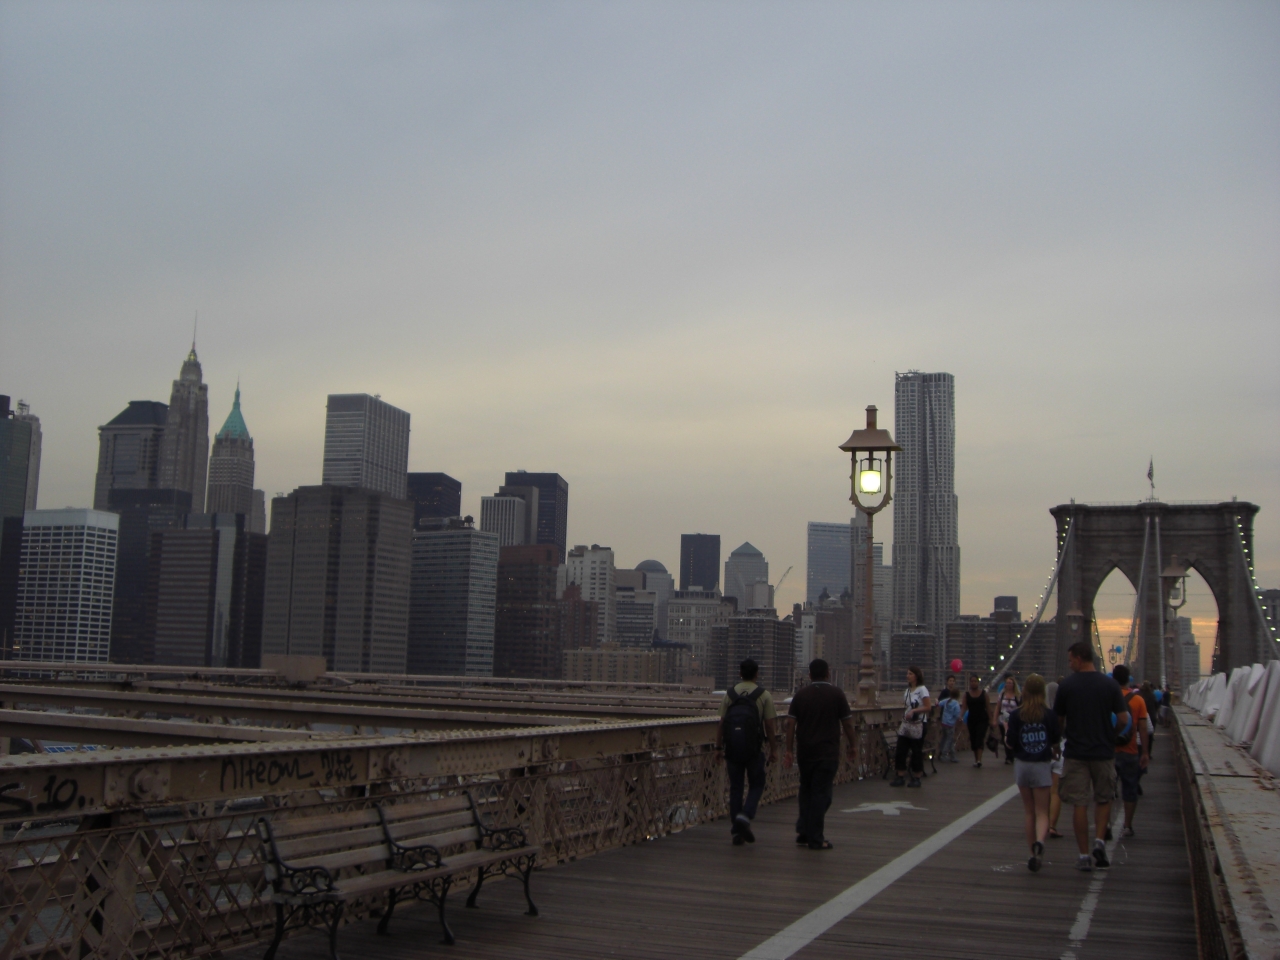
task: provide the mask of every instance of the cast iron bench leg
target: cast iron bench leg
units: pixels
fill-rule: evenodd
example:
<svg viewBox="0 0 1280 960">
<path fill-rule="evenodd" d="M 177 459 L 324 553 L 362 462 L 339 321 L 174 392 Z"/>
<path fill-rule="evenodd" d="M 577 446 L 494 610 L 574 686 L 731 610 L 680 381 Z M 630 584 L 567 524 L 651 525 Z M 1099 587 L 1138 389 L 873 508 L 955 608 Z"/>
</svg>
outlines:
<svg viewBox="0 0 1280 960">
<path fill-rule="evenodd" d="M 538 910 L 531 898 L 529 888 L 531 874 L 534 868 L 535 857 L 528 857 L 527 862 L 522 871 L 523 877 L 524 892 L 529 908 L 526 915 L 533 916 L 538 916 Z"/>
<path fill-rule="evenodd" d="M 285 928 L 285 916 L 283 904 L 276 903 L 275 907 L 276 915 L 275 930 L 274 937 L 264 957 L 264 960 L 274 960 L 278 948 L 282 940 Z"/>
<path fill-rule="evenodd" d="M 386 910 L 377 928 L 377 933 L 384 935 L 387 933 L 389 923 L 392 917 L 397 900 L 398 889 L 393 889 L 388 892 L 388 902 Z"/>
<path fill-rule="evenodd" d="M 466 907 L 471 908 L 477 908 L 476 900 L 481 889 L 486 874 L 484 867 L 479 867 L 478 872 L 477 881 L 466 901 Z"/>
<path fill-rule="evenodd" d="M 437 904 L 438 908 L 439 919 L 444 937 L 443 943 L 447 945 L 453 945 L 455 942 L 455 938 L 446 920 L 445 914 L 446 898 L 451 882 L 449 878 L 445 878 L 443 882 Z"/>
</svg>

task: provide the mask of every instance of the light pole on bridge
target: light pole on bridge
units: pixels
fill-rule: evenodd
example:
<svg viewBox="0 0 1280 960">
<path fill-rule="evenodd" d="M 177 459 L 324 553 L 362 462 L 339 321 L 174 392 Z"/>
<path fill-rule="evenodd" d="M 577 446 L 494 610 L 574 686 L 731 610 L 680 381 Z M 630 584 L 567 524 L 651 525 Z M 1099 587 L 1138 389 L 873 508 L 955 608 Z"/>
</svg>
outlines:
<svg viewBox="0 0 1280 960">
<path fill-rule="evenodd" d="M 900 450 L 888 431 L 877 427 L 877 407 L 872 405 L 866 408 L 866 428 L 854 431 L 840 449 L 850 454 L 852 465 L 850 502 L 867 516 L 866 564 L 863 645 L 856 703 L 863 708 L 877 706 L 877 683 L 873 656 L 874 634 L 874 564 L 873 517 L 891 502 L 892 470 L 892 453 Z M 863 503 L 862 496 L 873 498 L 879 494 L 879 503 Z"/>
</svg>

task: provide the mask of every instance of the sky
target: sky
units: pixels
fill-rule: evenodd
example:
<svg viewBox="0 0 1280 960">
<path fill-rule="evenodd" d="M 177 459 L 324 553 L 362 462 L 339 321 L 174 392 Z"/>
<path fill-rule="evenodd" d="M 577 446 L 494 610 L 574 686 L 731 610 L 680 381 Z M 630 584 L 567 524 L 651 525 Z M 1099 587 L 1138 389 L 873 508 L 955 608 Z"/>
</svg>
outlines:
<svg viewBox="0 0 1280 960">
<path fill-rule="evenodd" d="M 326 394 L 372 392 L 412 413 L 411 470 L 442 470 L 461 480 L 467 513 L 513 469 L 560 472 L 570 483 L 569 542 L 612 545 L 621 567 L 654 557 L 676 571 L 681 532 L 720 533 L 725 554 L 747 539 L 767 555 L 781 607 L 803 598 L 806 521 L 848 519 L 848 464 L 838 447 L 874 403 L 892 426 L 895 371 L 954 373 L 963 613 L 989 613 L 994 594 L 1015 594 L 1032 610 L 1054 560 L 1053 504 L 1144 498 L 1150 458 L 1161 499 L 1247 499 L 1260 505 L 1255 554 L 1261 584 L 1280 587 L 1280 6 L 1273 3 L 247 3 L 77 3 L 0 1 L 0 392 L 28 400 L 44 428 L 41 507 L 91 503 L 99 427 L 134 399 L 166 400 L 199 318 L 198 351 L 209 387 L 211 431 L 227 416 L 237 378 L 266 494 L 320 481 Z M 1107 585 L 1126 624 L 1133 591 Z M 877 518 L 877 539 L 891 539 L 892 509 Z"/>
</svg>

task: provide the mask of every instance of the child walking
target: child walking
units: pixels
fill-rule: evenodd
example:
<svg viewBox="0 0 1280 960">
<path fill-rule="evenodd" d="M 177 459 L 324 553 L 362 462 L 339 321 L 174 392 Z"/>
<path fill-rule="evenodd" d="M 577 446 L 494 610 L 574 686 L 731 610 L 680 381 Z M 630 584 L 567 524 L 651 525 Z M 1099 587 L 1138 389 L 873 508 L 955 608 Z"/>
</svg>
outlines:
<svg viewBox="0 0 1280 960">
<path fill-rule="evenodd" d="M 1036 673 L 1026 679 L 1020 705 L 1008 717 L 1005 746 L 1014 759 L 1015 779 L 1023 801 L 1026 838 L 1031 852 L 1027 867 L 1034 873 L 1040 869 L 1049 827 L 1049 810 L 1052 779 L 1051 765 L 1059 754 L 1060 728 L 1056 714 L 1046 708 L 1046 682 Z"/>
</svg>

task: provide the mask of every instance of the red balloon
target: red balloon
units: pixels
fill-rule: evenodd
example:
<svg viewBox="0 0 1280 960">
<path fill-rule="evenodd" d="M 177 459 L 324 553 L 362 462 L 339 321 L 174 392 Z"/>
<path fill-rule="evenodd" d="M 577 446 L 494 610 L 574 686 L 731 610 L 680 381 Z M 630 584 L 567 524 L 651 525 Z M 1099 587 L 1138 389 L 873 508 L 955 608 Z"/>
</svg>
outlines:
<svg viewBox="0 0 1280 960">
<path fill-rule="evenodd" d="M 950 669 L 954 672 L 960 672 L 963 668 L 963 661 L 957 658 L 952 660 L 950 663 Z"/>
</svg>

